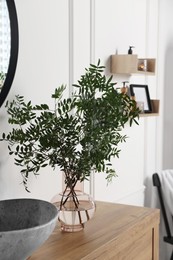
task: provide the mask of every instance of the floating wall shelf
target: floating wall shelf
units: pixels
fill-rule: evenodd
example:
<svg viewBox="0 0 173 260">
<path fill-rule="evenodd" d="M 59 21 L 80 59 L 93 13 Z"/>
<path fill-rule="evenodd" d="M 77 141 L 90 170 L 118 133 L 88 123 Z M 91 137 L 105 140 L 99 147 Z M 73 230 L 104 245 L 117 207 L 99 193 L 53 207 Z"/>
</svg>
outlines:
<svg viewBox="0 0 173 260">
<path fill-rule="evenodd" d="M 152 111 L 151 113 L 142 113 L 141 112 L 140 117 L 145 117 L 158 116 L 159 114 L 159 108 L 160 100 L 157 100 L 151 99 L 151 103 Z"/>
<path fill-rule="evenodd" d="M 133 74 L 133 73 L 149 75 L 155 75 L 155 67 L 156 59 L 152 58 L 142 58 L 138 59 L 138 56 L 133 54 L 128 55 L 124 54 L 126 55 L 121 54 L 123 55 L 111 55 L 111 73 L 116 74 Z"/>
<path fill-rule="evenodd" d="M 130 75 L 132 74 L 151 75 L 155 75 L 156 59 L 154 58 L 138 58 L 138 55 L 130 54 L 118 54 L 116 55 L 111 55 L 111 60 L 110 69 L 112 74 L 126 74 Z M 152 111 L 151 113 L 142 113 L 141 112 L 140 117 L 145 117 L 158 116 L 159 114 L 159 105 L 160 101 L 152 99 L 151 101 Z"/>
</svg>

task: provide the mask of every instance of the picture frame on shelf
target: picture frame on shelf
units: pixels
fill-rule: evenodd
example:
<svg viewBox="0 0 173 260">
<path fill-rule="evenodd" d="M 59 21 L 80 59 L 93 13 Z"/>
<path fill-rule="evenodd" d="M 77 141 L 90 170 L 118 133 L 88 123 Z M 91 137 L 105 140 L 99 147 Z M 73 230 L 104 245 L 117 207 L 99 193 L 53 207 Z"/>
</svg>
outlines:
<svg viewBox="0 0 173 260">
<path fill-rule="evenodd" d="M 149 85 L 134 84 L 130 84 L 130 92 L 131 96 L 134 96 L 137 103 L 140 102 L 140 103 L 143 102 L 144 106 L 143 110 L 145 114 L 146 113 L 151 113 L 152 111 L 152 109 L 150 97 L 148 86 Z"/>
</svg>

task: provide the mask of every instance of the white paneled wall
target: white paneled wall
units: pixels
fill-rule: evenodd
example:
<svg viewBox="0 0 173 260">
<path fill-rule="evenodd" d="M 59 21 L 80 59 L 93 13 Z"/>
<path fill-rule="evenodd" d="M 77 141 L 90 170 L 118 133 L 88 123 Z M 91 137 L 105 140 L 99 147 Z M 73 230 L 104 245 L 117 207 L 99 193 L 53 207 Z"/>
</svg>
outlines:
<svg viewBox="0 0 173 260">
<path fill-rule="evenodd" d="M 20 0 L 16 0 L 16 5 L 19 23 L 19 56 L 16 74 L 8 99 L 13 99 L 14 95 L 19 94 L 24 95 L 27 101 L 32 100 L 33 103 L 47 103 L 54 108 L 54 103 L 51 99 L 51 95 L 56 87 L 57 87 L 63 83 L 67 85 L 66 96 L 69 96 L 69 59 L 69 43 L 70 39 L 69 26 L 69 0 L 60 0 L 56 1 L 52 0 L 30 0 L 26 1 Z M 56 173 L 50 167 L 40 171 L 40 176 L 36 178 L 30 174 L 28 189 L 32 192 L 29 194 L 25 191 L 21 183 L 22 179 L 20 173 L 20 168 L 14 166 L 13 158 L 8 156 L 8 151 L 4 144 L 0 143 L 0 199 L 4 198 L 19 197 L 36 197 L 50 200 L 57 190 L 61 190 L 61 179 L 57 169 Z M 8 129 L 7 118 L 4 107 L 2 108 L 0 118 L 0 132 L 6 131 Z"/>
<path fill-rule="evenodd" d="M 140 57 L 153 57 L 157 58 L 158 46 L 157 40 L 158 36 L 158 1 L 148 1 L 144 0 L 140 1 L 135 0 L 127 1 L 129 0 L 117 1 L 111 0 L 105 1 L 95 0 L 95 59 L 100 58 L 109 67 L 109 56 L 117 52 L 121 54 L 127 53 L 129 45 L 135 46 L 134 51 Z M 113 183 L 107 187 L 104 179 L 100 181 L 100 176 L 96 176 L 96 182 L 100 184 L 95 186 L 95 194 L 96 198 L 104 200 L 118 201 L 120 202 L 124 201 L 131 204 L 140 204 L 144 196 L 144 187 L 143 185 L 145 177 L 152 174 L 157 169 L 156 160 L 156 155 L 155 151 L 156 147 L 156 118 L 140 118 L 139 126 L 135 126 L 131 129 L 127 127 L 125 130 L 126 134 L 130 137 L 122 147 L 122 151 L 119 159 L 115 159 L 114 162 L 118 174 L 118 178 Z M 148 84 L 150 89 L 151 97 L 156 99 L 157 85 L 157 76 L 153 77 L 137 76 L 127 77 L 126 75 L 118 76 L 115 75 L 114 78 L 118 85 L 122 86 L 122 81 L 127 80 L 131 83 Z M 109 76 L 109 71 L 107 68 L 107 72 Z M 137 193 L 138 195 L 133 195 Z"/>
<path fill-rule="evenodd" d="M 130 44 L 135 46 L 134 52 L 141 57 L 153 57 L 157 59 L 158 51 L 158 0 L 82 0 L 30 0 L 26 1 L 20 0 L 16 0 L 16 4 L 19 18 L 19 29 L 20 37 L 19 60 L 16 74 L 12 89 L 8 98 L 12 99 L 15 94 L 22 94 L 35 102 L 51 102 L 50 96 L 55 87 L 63 83 L 67 85 L 66 95 L 70 95 L 73 90 L 71 85 L 76 82 L 85 71 L 85 67 L 88 67 L 89 63 L 96 63 L 100 57 L 102 65 L 106 66 L 106 75 L 110 77 L 110 55 L 115 53 L 116 51 L 120 54 L 127 53 Z M 143 204 L 144 190 L 144 177 L 150 175 L 158 169 L 156 156 L 157 118 L 140 118 L 139 122 L 139 126 L 135 125 L 131 128 L 127 125 L 123 132 L 130 137 L 121 146 L 122 151 L 119 159 L 112 160 L 118 175 L 111 185 L 107 186 L 104 174 L 96 174 L 93 179 L 92 186 L 92 192 L 97 200 L 112 201 L 141 205 Z M 44 169 L 39 177 L 31 177 L 29 181 L 29 187 L 32 193 L 27 195 L 20 183 L 20 169 L 14 166 L 12 158 L 8 158 L 8 151 L 0 143 L 0 158 L 6 158 L 0 161 L 0 198 L 24 196 L 28 196 L 37 197 L 49 200 L 57 192 L 61 190 L 61 178 L 58 171 L 53 173 L 51 169 Z M 124 75 L 118 76 L 114 75 L 114 80 L 118 82 L 118 86 L 122 86 L 122 81 L 127 80 L 131 83 L 148 84 L 149 86 L 152 98 L 156 98 L 158 92 L 157 87 L 157 73 L 155 77 L 139 76 L 128 76 Z M 0 132 L 7 129 L 5 109 L 0 110 L 0 121 L 1 127 Z M 89 183 L 86 183 L 86 190 L 89 191 Z"/>
<path fill-rule="evenodd" d="M 85 72 L 84 69 L 86 66 L 87 68 L 90 63 L 90 40 L 91 42 L 90 28 L 91 24 L 90 23 L 90 1 L 86 0 L 80 1 L 82 0 L 74 0 L 73 3 L 74 3 L 73 8 L 73 55 L 74 61 L 73 59 L 74 78 L 74 82 L 76 82 L 80 77 Z"/>
</svg>

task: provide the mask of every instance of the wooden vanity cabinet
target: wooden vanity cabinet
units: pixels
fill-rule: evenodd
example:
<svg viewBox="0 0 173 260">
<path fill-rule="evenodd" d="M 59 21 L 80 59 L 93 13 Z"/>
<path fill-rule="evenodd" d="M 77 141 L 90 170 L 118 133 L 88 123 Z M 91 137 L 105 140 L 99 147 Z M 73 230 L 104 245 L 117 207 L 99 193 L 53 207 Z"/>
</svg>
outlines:
<svg viewBox="0 0 173 260">
<path fill-rule="evenodd" d="M 159 260 L 159 229 L 160 213 L 159 209 L 153 209 L 149 208 L 126 205 L 103 202 L 96 202 L 96 212 L 93 218 L 85 226 L 84 230 L 76 233 L 62 233 L 58 224 L 53 233 L 44 245 L 37 250 L 29 259 L 30 260 L 93 260 L 95 259 L 102 260 Z"/>
</svg>

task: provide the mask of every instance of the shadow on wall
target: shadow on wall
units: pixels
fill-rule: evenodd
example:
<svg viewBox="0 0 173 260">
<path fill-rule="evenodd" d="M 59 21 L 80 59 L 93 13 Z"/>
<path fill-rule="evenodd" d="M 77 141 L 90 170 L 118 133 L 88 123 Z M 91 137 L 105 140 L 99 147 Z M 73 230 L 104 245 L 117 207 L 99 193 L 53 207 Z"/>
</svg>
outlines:
<svg viewBox="0 0 173 260">
<path fill-rule="evenodd" d="M 173 169 L 173 41 L 172 39 L 171 44 L 169 44 L 166 50 L 165 57 L 165 69 L 164 74 L 165 72 L 164 81 L 164 98 L 163 119 L 163 126 L 164 124 L 163 133 L 163 169 Z"/>
</svg>

